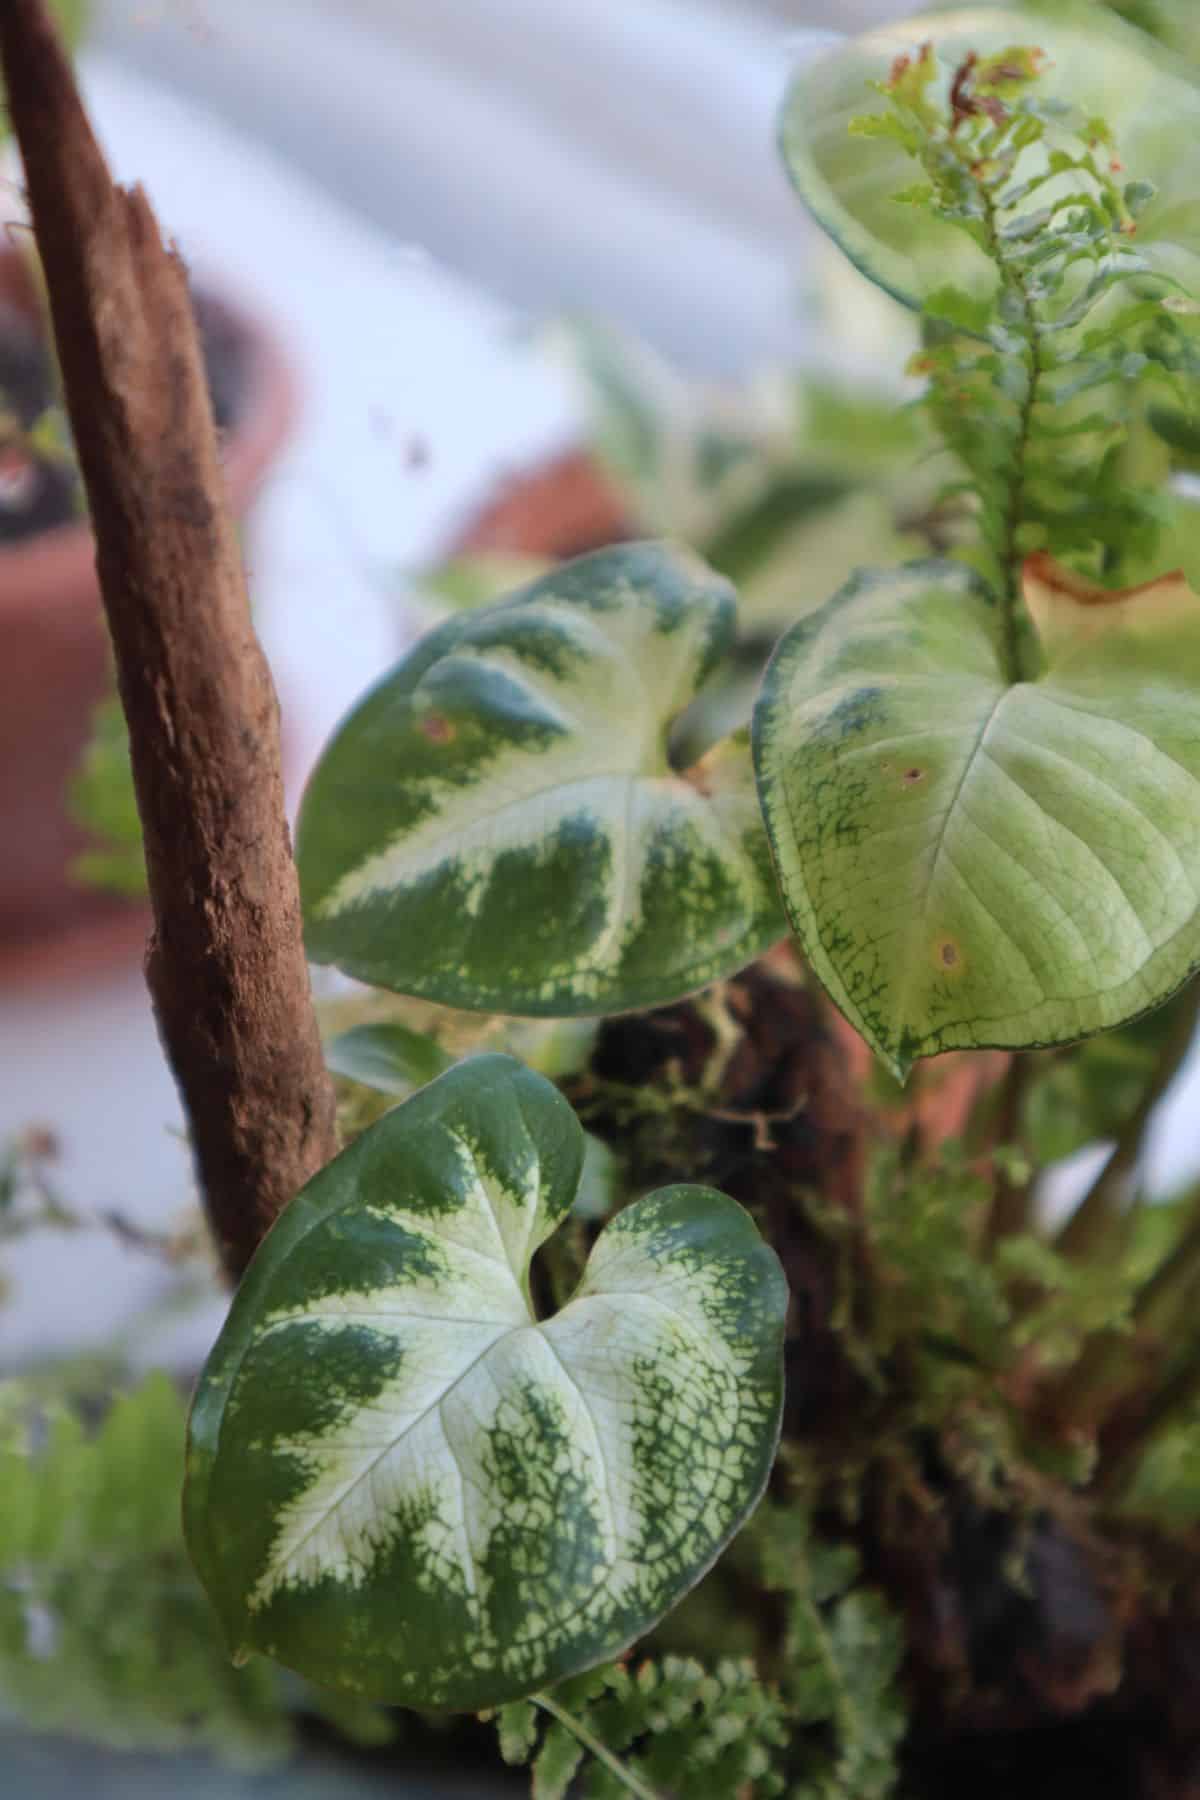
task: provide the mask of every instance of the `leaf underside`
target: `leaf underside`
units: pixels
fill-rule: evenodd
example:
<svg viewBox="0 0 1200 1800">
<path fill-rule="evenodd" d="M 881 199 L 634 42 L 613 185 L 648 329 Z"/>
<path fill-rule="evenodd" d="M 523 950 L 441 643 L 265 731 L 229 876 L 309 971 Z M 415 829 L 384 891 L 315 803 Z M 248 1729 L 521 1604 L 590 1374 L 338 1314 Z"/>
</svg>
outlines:
<svg viewBox="0 0 1200 1800">
<path fill-rule="evenodd" d="M 551 1016 L 619 1011 L 669 1001 L 738 969 L 785 932 L 755 795 L 747 740 L 730 738 L 685 775 L 669 767 L 667 730 L 732 646 L 733 591 L 695 559 L 668 546 L 640 543 L 581 557 L 487 611 L 452 620 L 425 640 L 344 723 L 316 769 L 300 815 L 298 854 L 309 954 L 373 984 L 471 1009 Z"/>
<path fill-rule="evenodd" d="M 916 1058 L 967 1046 L 1029 1047 L 1071 1041 L 1116 1026 L 1164 1001 L 1200 963 L 1200 606 L 1179 582 L 1161 583 L 1122 604 L 1098 606 L 1029 594 L 1049 659 L 1039 680 L 1007 686 L 1001 670 L 994 609 L 982 584 L 958 564 L 928 563 L 857 578 L 781 641 L 767 674 L 755 719 L 755 752 L 764 811 L 789 915 L 816 975 L 872 1046 L 902 1078 Z"/>
<path fill-rule="evenodd" d="M 995 285 L 995 267 L 960 227 L 895 202 L 913 183 L 913 163 L 898 142 L 850 133 L 852 119 L 886 111 L 887 101 L 868 86 L 884 79 L 899 57 L 916 55 L 926 42 L 933 44 L 942 67 L 940 90 L 943 100 L 956 67 L 971 50 L 983 57 L 1019 43 L 1040 47 L 1052 62 L 1047 91 L 1071 106 L 1079 122 L 1099 116 L 1110 126 L 1124 166 L 1157 192 L 1139 219 L 1135 245 L 1150 266 L 1193 289 L 1200 274 L 1200 90 L 1173 67 L 1166 52 L 1113 14 L 1083 0 L 1043 0 L 1023 6 L 969 6 L 935 10 L 837 45 L 805 66 L 794 80 L 781 119 L 781 149 L 794 186 L 816 220 L 863 274 L 914 309 L 949 283 L 968 290 L 991 291 Z"/>
<path fill-rule="evenodd" d="M 569 1211 L 579 1180 L 584 1136 L 557 1089 L 506 1057 L 483 1056 L 461 1064 L 388 1114 L 302 1191 L 260 1249 L 199 1385 L 191 1420 L 185 1522 L 191 1552 L 234 1648 L 265 1652 L 321 1683 L 397 1704 L 470 1710 L 523 1696 L 619 1653 L 663 1614 L 709 1566 L 762 1494 L 780 1429 L 785 1283 L 777 1261 L 737 1203 L 702 1187 L 665 1188 L 619 1213 L 598 1238 L 576 1296 L 552 1319 L 536 1322 L 528 1304 L 528 1259 Z"/>
</svg>

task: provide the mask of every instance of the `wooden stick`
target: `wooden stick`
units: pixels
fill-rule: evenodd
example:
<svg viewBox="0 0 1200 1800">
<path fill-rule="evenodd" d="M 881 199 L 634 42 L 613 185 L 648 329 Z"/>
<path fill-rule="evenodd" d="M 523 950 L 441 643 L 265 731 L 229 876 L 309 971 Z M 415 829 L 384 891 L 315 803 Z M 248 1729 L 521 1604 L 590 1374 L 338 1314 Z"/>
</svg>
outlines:
<svg viewBox="0 0 1200 1800">
<path fill-rule="evenodd" d="M 65 393 L 95 533 L 98 571 L 129 735 L 155 922 L 146 973 L 162 1039 L 188 1115 L 203 1198 L 227 1269 L 237 1276 L 284 1204 L 336 1151 L 333 1091 L 322 1057 L 302 943 L 298 889 L 284 810 L 276 695 L 251 619 L 237 537 L 228 506 L 184 264 L 163 242 L 145 193 L 114 186 L 44 0 L 1 0 L 0 57 L 47 286 Z"/>
</svg>

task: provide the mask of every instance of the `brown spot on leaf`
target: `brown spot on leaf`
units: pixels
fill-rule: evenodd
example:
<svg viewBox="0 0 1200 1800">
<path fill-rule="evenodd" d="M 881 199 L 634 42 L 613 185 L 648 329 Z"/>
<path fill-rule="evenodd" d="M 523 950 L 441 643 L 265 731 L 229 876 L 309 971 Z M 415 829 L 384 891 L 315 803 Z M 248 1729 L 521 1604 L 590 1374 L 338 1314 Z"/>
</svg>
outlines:
<svg viewBox="0 0 1200 1800">
<path fill-rule="evenodd" d="M 443 715 L 432 711 L 419 721 L 419 729 L 430 742 L 440 745 L 452 742 L 456 735 L 456 727 Z"/>
<path fill-rule="evenodd" d="M 921 767 L 911 767 L 904 772 L 903 779 L 906 785 L 914 785 L 919 782 L 924 778 L 925 772 Z"/>
<path fill-rule="evenodd" d="M 957 966 L 960 960 L 960 954 L 957 944 L 947 939 L 939 947 L 939 958 L 944 968 L 953 968 Z"/>
</svg>

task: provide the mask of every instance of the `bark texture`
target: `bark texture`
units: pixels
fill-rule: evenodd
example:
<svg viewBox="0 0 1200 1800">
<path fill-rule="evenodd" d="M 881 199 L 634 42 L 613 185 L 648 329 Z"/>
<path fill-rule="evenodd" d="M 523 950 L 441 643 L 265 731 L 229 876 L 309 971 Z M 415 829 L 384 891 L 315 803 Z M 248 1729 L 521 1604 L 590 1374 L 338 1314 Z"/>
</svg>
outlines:
<svg viewBox="0 0 1200 1800">
<path fill-rule="evenodd" d="M 287 1200 L 335 1152 L 334 1099 L 321 1052 L 302 943 L 298 889 L 284 810 L 276 695 L 251 619 L 239 546 L 225 496 L 216 435 L 183 261 L 165 246 L 146 195 L 113 184 L 43 0 L 3 0 L 0 10 L 0 57 L 48 289 L 64 389 L 95 532 L 98 570 L 131 744 L 155 921 L 146 967 L 159 1027 L 188 1115 L 202 1192 L 226 1267 L 236 1277 Z"/>
</svg>

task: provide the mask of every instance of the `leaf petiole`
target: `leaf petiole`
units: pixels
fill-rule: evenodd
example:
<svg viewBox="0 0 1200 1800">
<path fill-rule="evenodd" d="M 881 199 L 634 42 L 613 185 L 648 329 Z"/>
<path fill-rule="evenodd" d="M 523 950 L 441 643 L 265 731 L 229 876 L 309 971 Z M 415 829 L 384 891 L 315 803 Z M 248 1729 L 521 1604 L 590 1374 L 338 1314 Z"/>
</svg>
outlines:
<svg viewBox="0 0 1200 1800">
<path fill-rule="evenodd" d="M 569 1732 L 620 1781 L 627 1791 L 639 1800 L 666 1800 L 658 1791 L 648 1786 L 574 1715 L 544 1692 L 532 1696 L 532 1702 L 548 1713 Z"/>
</svg>

